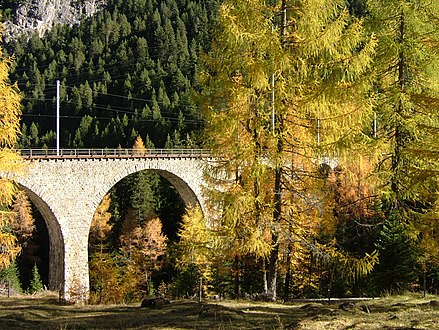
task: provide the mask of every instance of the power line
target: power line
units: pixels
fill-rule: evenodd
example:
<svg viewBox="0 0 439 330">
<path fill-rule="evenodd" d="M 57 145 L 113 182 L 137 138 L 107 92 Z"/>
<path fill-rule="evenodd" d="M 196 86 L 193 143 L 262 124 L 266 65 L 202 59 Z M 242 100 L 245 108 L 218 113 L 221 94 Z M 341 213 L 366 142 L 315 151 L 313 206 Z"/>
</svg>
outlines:
<svg viewBox="0 0 439 330">
<path fill-rule="evenodd" d="M 107 96 L 119 98 L 124 99 L 129 101 L 131 100 L 143 102 L 153 104 L 154 101 L 152 99 L 148 99 L 136 97 L 131 97 L 124 95 L 117 94 L 111 93 L 105 93 L 98 91 L 97 93 L 103 96 Z M 126 107 L 114 106 L 110 104 L 106 105 L 98 104 L 99 106 L 104 107 L 109 106 L 114 109 L 121 109 L 121 111 L 126 111 L 132 113 L 135 111 L 130 107 Z M 186 108 L 192 108 L 196 106 L 193 104 L 185 103 L 178 103 L 176 106 Z M 31 100 L 42 101 L 35 98 L 29 97 L 22 98 L 29 101 Z M 171 111 L 163 111 L 163 109 L 160 109 L 162 113 L 175 114 Z M 68 86 L 63 86 L 63 87 L 72 91 L 74 87 Z M 163 105 L 166 103 L 155 100 L 158 105 Z M 44 101 L 52 101 L 55 99 L 49 99 L 45 98 Z M 67 100 L 63 101 L 71 104 L 73 103 Z M 48 85 L 51 86 L 53 85 Z M 142 109 L 137 109 L 140 110 Z"/>
<path fill-rule="evenodd" d="M 127 107 L 117 106 L 109 104 L 104 104 L 94 103 L 90 106 L 86 106 L 89 108 L 93 108 L 108 111 L 116 112 L 120 112 L 134 115 L 136 110 L 143 110 L 138 108 L 134 109 L 131 107 Z M 27 97 L 22 99 L 25 100 L 30 101 L 34 100 L 38 102 L 54 102 L 55 98 L 50 99 L 48 98 L 40 99 L 29 97 Z M 160 113 L 163 114 L 173 115 L 177 117 L 181 114 L 177 113 L 160 109 Z M 130 98 L 126 96 L 114 94 L 103 94 L 104 96 L 107 95 L 117 97 L 124 98 L 129 100 Z M 79 105 L 79 104 L 70 100 L 65 100 L 62 102 L 72 105 Z M 180 104 L 177 106 L 182 106 L 188 108 L 193 107 L 193 105 L 187 104 Z M 150 102 L 154 102 L 151 100 L 138 98 L 139 101 Z M 165 103 L 156 101 L 159 104 L 163 104 Z"/>
<path fill-rule="evenodd" d="M 37 114 L 22 114 L 22 117 L 35 117 L 52 118 L 56 118 L 56 115 L 44 114 L 45 115 Z M 157 122 L 157 120 L 153 119 L 141 119 L 129 118 L 126 120 L 130 121 L 143 122 Z M 81 119 L 85 117 L 83 116 L 59 115 L 61 116 L 58 116 L 62 119 Z M 99 120 L 108 120 L 110 121 L 115 119 L 115 117 L 108 117 L 90 116 L 91 118 Z M 203 124 L 204 122 L 200 120 L 184 120 L 185 123 L 198 124 Z M 161 117 L 171 122 L 177 122 L 179 121 L 175 118 L 171 118 Z"/>
<path fill-rule="evenodd" d="M 96 104 L 88 107 L 94 109 L 124 114 L 135 115 L 136 113 L 132 111 L 126 111 L 127 108 L 113 108 L 103 105 Z M 56 116 L 55 115 L 45 114 L 33 114 L 23 113 L 22 116 L 25 117 L 47 117 L 51 118 Z M 174 117 L 170 116 L 162 115 L 159 117 L 172 122 L 181 122 L 179 117 L 176 113 Z M 204 121 L 200 119 L 190 119 L 184 118 L 182 121 L 185 123 L 195 124 L 204 123 Z M 155 119 L 128 118 L 128 120 L 138 121 L 142 121 L 159 122 Z M 61 115 L 60 114 L 60 118 L 81 118 L 85 116 L 80 117 Z M 71 105 L 79 105 L 72 101 L 64 101 Z M 41 101 L 46 101 L 53 102 L 53 100 L 51 99 L 38 100 Z M 88 115 L 93 118 L 99 119 L 101 117 L 97 117 Z M 114 119 L 116 117 L 110 117 Z"/>
</svg>

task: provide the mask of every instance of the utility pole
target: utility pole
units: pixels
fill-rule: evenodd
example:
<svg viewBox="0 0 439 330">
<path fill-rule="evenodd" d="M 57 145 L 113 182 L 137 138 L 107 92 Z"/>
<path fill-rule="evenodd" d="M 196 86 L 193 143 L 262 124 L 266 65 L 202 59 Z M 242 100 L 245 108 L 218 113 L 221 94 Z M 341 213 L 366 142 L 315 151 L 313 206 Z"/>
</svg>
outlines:
<svg viewBox="0 0 439 330">
<path fill-rule="evenodd" d="M 60 83 L 59 80 L 56 80 L 56 155 L 59 156 L 59 142 L 60 138 L 59 125 L 59 113 L 60 109 L 59 90 Z"/>
</svg>

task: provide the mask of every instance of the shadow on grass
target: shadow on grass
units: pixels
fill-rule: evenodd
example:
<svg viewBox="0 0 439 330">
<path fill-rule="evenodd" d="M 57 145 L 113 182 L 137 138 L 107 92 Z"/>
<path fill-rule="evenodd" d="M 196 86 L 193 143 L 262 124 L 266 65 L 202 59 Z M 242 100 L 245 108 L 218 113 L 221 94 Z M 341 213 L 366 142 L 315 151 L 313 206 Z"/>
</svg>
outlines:
<svg viewBox="0 0 439 330">
<path fill-rule="evenodd" d="M 281 325 L 279 315 L 283 311 L 267 308 L 256 313 L 252 313 L 216 304 L 201 304 L 189 301 L 181 301 L 173 302 L 157 309 L 141 308 L 137 305 L 117 306 L 67 306 L 53 305 L 52 301 L 20 298 L 5 298 L 0 300 L 0 320 L 1 328 L 14 329 L 154 329 L 158 328 L 166 329 L 277 329 Z"/>
<path fill-rule="evenodd" d="M 417 326 L 430 328 L 435 325 L 434 320 L 439 313 L 439 307 L 426 301 L 394 300 L 379 300 L 367 302 L 325 304 L 316 302 L 285 304 L 238 302 L 198 303 L 193 301 L 175 301 L 154 309 L 140 308 L 139 304 L 133 305 L 101 306 L 62 305 L 54 298 L 13 297 L 13 298 L 0 297 L 0 329 L 201 329 L 314 329 L 326 324 L 327 328 L 346 329 L 371 327 L 386 329 L 409 329 Z M 417 321 L 414 309 L 421 315 L 426 319 Z M 341 319 L 345 323 L 338 323 Z"/>
</svg>

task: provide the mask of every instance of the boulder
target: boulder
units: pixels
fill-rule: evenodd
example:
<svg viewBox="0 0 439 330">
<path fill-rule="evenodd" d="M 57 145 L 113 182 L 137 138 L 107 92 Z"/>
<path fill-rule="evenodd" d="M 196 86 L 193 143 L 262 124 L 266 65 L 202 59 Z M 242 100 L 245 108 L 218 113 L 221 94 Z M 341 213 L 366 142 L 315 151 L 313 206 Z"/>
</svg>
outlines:
<svg viewBox="0 0 439 330">
<path fill-rule="evenodd" d="M 160 297 L 156 297 L 158 298 L 148 298 L 144 299 L 141 303 L 141 308 L 150 308 L 154 309 L 162 307 L 162 306 L 170 303 L 170 301 L 168 299 Z"/>
</svg>

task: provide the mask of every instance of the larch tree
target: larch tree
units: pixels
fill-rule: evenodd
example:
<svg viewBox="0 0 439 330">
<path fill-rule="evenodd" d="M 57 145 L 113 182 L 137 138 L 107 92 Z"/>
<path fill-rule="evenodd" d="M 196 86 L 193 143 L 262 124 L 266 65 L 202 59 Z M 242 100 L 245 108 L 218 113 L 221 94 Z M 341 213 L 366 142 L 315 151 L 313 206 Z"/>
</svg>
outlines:
<svg viewBox="0 0 439 330">
<path fill-rule="evenodd" d="M 167 237 L 163 234 L 161 221 L 158 217 L 151 215 L 147 218 L 141 218 L 139 213 L 135 214 L 131 207 L 128 211 L 123 223 L 122 232 L 120 238 L 121 244 L 121 251 L 125 258 L 126 268 L 126 275 L 131 280 L 126 282 L 128 290 L 134 290 L 140 288 L 145 291 L 147 295 L 151 294 L 150 281 L 151 275 L 153 271 L 159 269 L 161 265 L 159 258 L 165 254 L 167 245 Z"/>
<path fill-rule="evenodd" d="M 111 302 L 116 303 L 122 299 L 122 291 L 118 282 L 119 272 L 114 256 L 108 250 L 107 242 L 109 238 L 112 227 L 110 223 L 111 214 L 109 210 L 111 202 L 110 194 L 106 194 L 97 208 L 94 214 L 90 228 L 89 239 L 90 270 L 90 286 L 91 288 L 90 303 L 102 303 Z"/>
<path fill-rule="evenodd" d="M 381 1 L 368 1 L 369 21 L 371 32 L 377 35 L 378 43 L 378 50 L 373 69 L 376 76 L 378 101 L 375 108 L 378 119 L 377 137 L 383 145 L 383 158 L 380 173 L 386 185 L 385 192 L 389 211 L 404 221 L 411 218 L 424 209 L 422 201 L 431 201 L 437 191 L 435 182 L 438 174 L 438 160 L 439 100 L 438 67 L 439 63 L 438 52 L 439 34 L 438 30 L 439 4 L 428 1 Z M 376 24 L 377 20 L 386 24 Z"/>
<path fill-rule="evenodd" d="M 381 249 L 388 249 L 389 255 L 387 267 L 392 267 L 395 260 L 390 254 L 398 249 L 391 241 L 389 237 L 407 236 L 399 241 L 416 243 L 417 239 L 427 238 L 431 250 L 431 243 L 438 245 L 437 237 L 431 241 L 431 235 L 418 235 L 425 230 L 425 222 L 438 217 L 435 205 L 438 195 L 439 142 L 438 137 L 439 127 L 439 5 L 436 1 L 413 0 L 390 1 L 385 0 L 366 1 L 367 7 L 365 18 L 371 33 L 375 34 L 378 41 L 377 53 L 374 59 L 373 73 L 375 74 L 377 101 L 375 108 L 377 123 L 376 137 L 382 158 L 377 169 L 377 173 L 382 181 L 383 211 L 387 216 L 382 241 L 389 244 L 381 245 Z M 405 272 L 414 272 L 413 262 L 406 265 Z M 403 258 L 408 261 L 414 258 Z"/>
<path fill-rule="evenodd" d="M 111 201 L 110 194 L 106 194 L 101 202 L 98 206 L 93 216 L 92 222 L 90 227 L 89 242 L 92 246 L 98 244 L 102 254 L 104 242 L 108 237 L 113 226 L 109 222 L 112 214 L 108 211 L 110 207 Z"/>
<path fill-rule="evenodd" d="M 208 55 L 204 57 L 204 69 L 201 78 L 204 88 L 201 99 L 207 125 L 205 135 L 208 147 L 212 149 L 218 161 L 206 174 L 219 189 L 209 191 L 211 206 L 219 216 L 217 220 L 221 227 L 237 234 L 241 239 L 241 245 L 232 248 L 266 259 L 269 266 L 264 289 L 276 298 L 276 292 L 280 253 L 294 254 L 287 249 L 297 242 L 313 250 L 309 234 L 304 234 L 315 226 L 304 218 L 319 222 L 319 181 L 318 168 L 322 160 L 334 155 L 343 156 L 341 150 L 358 142 L 363 147 L 366 140 L 362 130 L 371 118 L 371 101 L 364 97 L 371 81 L 363 76 L 371 64 L 371 59 L 375 46 L 375 38 L 366 39 L 360 21 L 351 17 L 343 1 L 312 0 L 308 1 L 287 0 L 266 2 L 255 0 L 240 1 L 230 0 L 224 2 L 220 9 L 220 30 Z M 359 269 L 371 270 L 363 265 L 373 260 L 358 264 Z"/>
<path fill-rule="evenodd" d="M 208 178 L 217 189 L 210 189 L 209 194 L 213 212 L 219 215 L 218 223 L 219 233 L 224 236 L 222 242 L 232 250 L 236 257 L 248 254 L 261 258 L 268 258 L 271 248 L 270 226 L 272 215 L 272 184 L 273 174 L 264 158 L 267 150 L 273 150 L 273 134 L 269 131 L 271 118 L 269 76 L 272 72 L 277 54 L 282 55 L 278 34 L 272 31 L 272 22 L 263 15 L 263 5 L 258 1 L 225 1 L 220 10 L 220 30 L 212 47 L 212 51 L 204 58 L 205 70 L 202 74 L 201 80 L 205 86 L 202 105 L 207 125 L 205 130 L 206 144 L 218 161 L 209 168 Z"/>
<path fill-rule="evenodd" d="M 212 277 L 212 267 L 216 255 L 214 246 L 215 247 L 218 237 L 212 229 L 208 227 L 205 217 L 203 215 L 202 210 L 198 207 L 188 209 L 182 219 L 181 227 L 178 232 L 180 240 L 178 244 L 177 267 L 182 270 L 186 270 L 194 265 L 199 274 L 199 301 L 202 297 L 203 287 L 203 282 L 207 282 Z"/>
<path fill-rule="evenodd" d="M 162 231 L 162 224 L 159 218 L 156 217 L 145 221 L 143 225 L 134 229 L 132 242 L 134 247 L 132 250 L 132 256 L 133 266 L 137 269 L 138 279 L 138 286 L 146 288 L 146 294 L 151 295 L 150 285 L 151 285 L 150 281 L 153 270 L 158 270 L 161 266 L 160 258 L 166 253 L 167 242 L 167 238 Z"/>
<path fill-rule="evenodd" d="M 143 141 L 140 135 L 138 135 L 134 143 L 133 148 L 133 154 L 136 155 L 145 155 L 146 149 Z"/>
<path fill-rule="evenodd" d="M 20 156 L 10 149 L 15 145 L 19 131 L 20 107 L 20 96 L 18 88 L 15 84 L 11 84 L 8 79 L 8 74 L 12 59 L 4 56 L 0 47 L 0 171 L 15 172 L 19 170 Z M 16 238 L 11 231 L 10 224 L 12 215 L 9 208 L 13 202 L 16 189 L 13 183 L 5 178 L 0 178 L 0 268 L 8 267 L 10 263 L 20 251 Z M 0 23 L 0 39 L 1 37 L 2 27 Z"/>
<path fill-rule="evenodd" d="M 133 258 L 132 257 L 133 244 L 135 237 L 134 231 L 139 225 L 141 220 L 138 215 L 135 214 L 133 209 L 129 208 L 125 217 L 123 221 L 121 234 L 120 237 L 120 241 L 122 245 L 122 250 L 124 254 L 129 259 Z"/>
<path fill-rule="evenodd" d="M 34 219 L 32 215 L 31 203 L 25 192 L 22 190 L 20 190 L 16 193 L 13 205 L 12 204 L 13 217 L 10 225 L 13 232 L 17 238 L 21 246 L 31 237 L 35 227 Z"/>
</svg>

